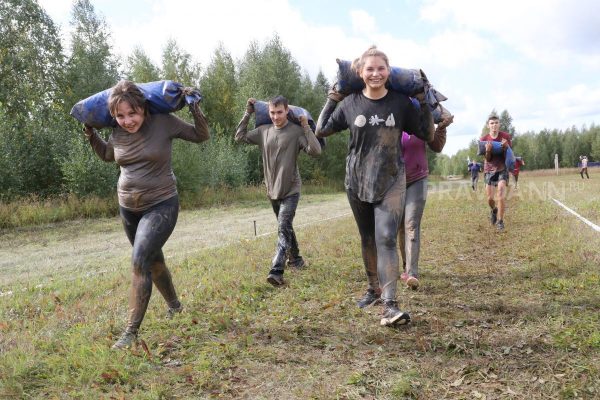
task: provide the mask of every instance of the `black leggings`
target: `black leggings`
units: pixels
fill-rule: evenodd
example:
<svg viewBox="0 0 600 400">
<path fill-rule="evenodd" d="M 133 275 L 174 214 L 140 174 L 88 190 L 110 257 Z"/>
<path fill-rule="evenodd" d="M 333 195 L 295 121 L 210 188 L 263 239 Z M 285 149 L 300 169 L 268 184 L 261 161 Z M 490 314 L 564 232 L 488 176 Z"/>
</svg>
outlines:
<svg viewBox="0 0 600 400">
<path fill-rule="evenodd" d="M 398 227 L 403 215 L 406 189 L 404 170 L 401 175 L 385 194 L 384 199 L 376 203 L 363 202 L 349 188 L 346 193 L 361 237 L 361 250 L 369 287 L 377 293 L 381 292 L 381 297 L 383 301 L 395 300 L 396 296 L 397 282 L 399 275 L 399 260 L 397 246 Z"/>
<path fill-rule="evenodd" d="M 120 213 L 126 234 L 133 247 L 132 256 L 132 286 L 129 298 L 129 307 L 127 331 L 134 333 L 138 331 L 146 311 L 152 291 L 153 282 L 164 298 L 170 308 L 179 308 L 180 304 L 173 285 L 171 275 L 165 264 L 162 248 L 172 233 L 177 222 L 179 207 L 178 195 L 142 211 L 136 212 L 120 207 Z"/>
<path fill-rule="evenodd" d="M 275 200 L 271 199 L 271 204 L 276 216 L 278 220 L 278 241 L 276 251 L 272 263 L 271 272 L 278 273 L 283 273 L 286 261 L 293 265 L 298 265 L 303 260 L 299 253 L 299 249 L 297 239 L 293 227 L 293 221 L 299 200 L 301 194 L 297 193 L 283 199 Z"/>
</svg>

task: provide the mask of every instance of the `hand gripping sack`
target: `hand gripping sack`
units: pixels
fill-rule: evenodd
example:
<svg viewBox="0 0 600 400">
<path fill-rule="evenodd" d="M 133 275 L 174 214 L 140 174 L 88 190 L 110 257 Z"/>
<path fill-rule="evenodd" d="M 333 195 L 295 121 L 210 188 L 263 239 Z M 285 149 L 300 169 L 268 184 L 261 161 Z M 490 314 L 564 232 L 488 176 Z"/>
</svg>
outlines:
<svg viewBox="0 0 600 400">
<path fill-rule="evenodd" d="M 508 146 L 505 156 L 505 166 L 511 173 L 514 169 L 515 165 L 515 157 L 511 148 Z M 502 143 L 497 141 L 491 141 L 492 145 L 492 155 L 503 155 Z M 485 147 L 488 141 L 478 141 L 478 150 L 477 155 L 485 155 Z"/>
<path fill-rule="evenodd" d="M 202 100 L 202 96 L 198 90 L 191 88 L 185 87 L 180 83 L 168 80 L 136 84 L 141 90 L 149 104 L 149 110 L 151 114 L 170 113 L 182 109 L 185 105 L 197 102 Z M 110 114 L 108 107 L 108 100 L 113 88 L 110 88 L 82 100 L 75 104 L 71 110 L 70 114 L 80 122 L 98 129 L 106 127 L 116 126 L 116 122 Z"/>
</svg>

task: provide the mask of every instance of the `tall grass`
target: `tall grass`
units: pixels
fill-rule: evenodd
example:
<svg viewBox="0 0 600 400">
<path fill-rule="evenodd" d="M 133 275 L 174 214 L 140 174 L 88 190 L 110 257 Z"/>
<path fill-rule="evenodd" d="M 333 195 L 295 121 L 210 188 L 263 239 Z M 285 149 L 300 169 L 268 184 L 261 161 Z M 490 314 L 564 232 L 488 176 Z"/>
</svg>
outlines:
<svg viewBox="0 0 600 400">
<path fill-rule="evenodd" d="M 65 196 L 42 199 L 35 197 L 7 202 L 0 202 L 0 229 L 40 225 L 78 219 L 107 217 L 118 215 L 118 201 L 116 196 L 106 197 L 66 195 Z M 266 200 L 266 190 L 264 185 L 253 185 L 233 188 L 228 186 L 212 187 L 207 187 L 197 192 L 184 192 L 180 194 L 180 202 L 182 209 L 202 208 L 262 201 Z M 343 184 L 339 181 L 314 184 L 310 183 L 303 185 L 302 192 L 308 194 L 335 193 L 343 190 Z"/>
</svg>

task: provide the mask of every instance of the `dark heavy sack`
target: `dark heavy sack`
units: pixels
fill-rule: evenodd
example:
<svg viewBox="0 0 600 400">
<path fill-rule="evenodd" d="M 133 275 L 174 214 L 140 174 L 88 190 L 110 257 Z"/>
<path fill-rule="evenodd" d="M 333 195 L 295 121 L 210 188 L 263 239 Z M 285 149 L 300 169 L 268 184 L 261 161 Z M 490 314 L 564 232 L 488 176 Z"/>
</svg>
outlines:
<svg viewBox="0 0 600 400">
<path fill-rule="evenodd" d="M 435 90 L 421 70 L 417 69 L 408 69 L 391 66 L 388 82 L 390 88 L 413 98 L 417 94 L 425 92 L 425 96 L 426 102 L 432 106 L 436 106 L 439 102 L 447 100 L 447 97 Z M 363 81 L 351 67 L 351 62 L 337 59 L 338 68 L 336 88 L 338 92 L 345 94 L 361 91 L 365 86 Z"/>
<path fill-rule="evenodd" d="M 447 100 L 447 97 L 436 90 L 430 83 L 422 70 L 416 69 L 408 69 L 392 66 L 390 69 L 390 75 L 388 79 L 388 85 L 390 89 L 412 97 L 420 93 L 425 93 L 425 103 L 429 105 L 432 112 L 435 124 L 441 122 L 445 116 L 451 115 L 448 111 L 441 106 L 440 102 Z M 351 62 L 343 60 L 335 59 L 338 64 L 337 81 L 334 88 L 337 92 L 347 95 L 354 92 L 362 91 L 365 86 L 364 82 L 356 72 L 351 67 Z"/>
<path fill-rule="evenodd" d="M 316 128 L 315 122 L 309 112 L 305 109 L 301 107 L 292 105 L 288 105 L 288 112 L 287 117 L 289 121 L 297 125 L 300 125 L 299 117 L 302 115 L 307 115 L 308 123 L 312 131 L 315 132 Z M 270 120 L 268 102 L 257 100 L 254 105 L 255 113 L 255 127 L 267 124 L 272 124 L 271 118 Z M 321 146 L 325 145 L 325 138 L 318 138 Z"/>
<path fill-rule="evenodd" d="M 515 166 L 515 157 L 511 148 L 509 146 L 506 151 L 505 158 L 505 165 L 508 170 L 512 172 Z M 492 155 L 503 155 L 502 143 L 497 141 L 491 141 L 492 145 Z M 487 141 L 478 141 L 478 150 L 477 155 L 485 155 L 485 148 Z"/>
<path fill-rule="evenodd" d="M 154 114 L 165 113 L 170 113 L 182 109 L 185 105 L 197 102 L 203 99 L 198 90 L 191 88 L 185 87 L 180 83 L 168 80 L 135 84 L 140 88 L 148 103 L 150 113 Z M 71 110 L 70 114 L 79 121 L 95 128 L 100 128 L 116 126 L 116 121 L 110 114 L 108 107 L 108 100 L 113 88 L 110 88 L 82 100 L 75 104 Z"/>
</svg>

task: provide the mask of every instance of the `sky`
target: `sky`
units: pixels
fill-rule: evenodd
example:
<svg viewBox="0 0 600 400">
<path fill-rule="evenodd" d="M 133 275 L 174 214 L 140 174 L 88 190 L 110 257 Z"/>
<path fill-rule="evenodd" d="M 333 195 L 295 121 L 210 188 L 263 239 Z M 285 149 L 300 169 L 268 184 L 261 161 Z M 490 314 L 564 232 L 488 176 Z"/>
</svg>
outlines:
<svg viewBox="0 0 600 400">
<path fill-rule="evenodd" d="M 140 47 L 159 66 L 165 43 L 172 38 L 197 61 L 206 67 L 220 42 L 235 60 L 242 59 L 250 42 L 267 43 L 276 33 L 303 70 L 314 78 L 321 70 L 332 84 L 335 80 L 337 68 L 336 58 L 351 60 L 359 56 L 373 44 L 386 53 L 392 66 L 422 69 L 436 89 L 449 99 L 442 104 L 454 115 L 454 122 L 449 128 L 444 154 L 452 155 L 478 137 L 491 111 L 509 111 L 517 133 L 538 132 L 544 129 L 566 129 L 600 124 L 600 3 L 596 0 L 505 0 L 501 1 L 439 0 L 378 0 L 374 1 L 336 0 L 228 0 L 212 1 L 188 0 L 90 0 L 97 15 L 104 19 L 111 33 L 111 43 L 115 52 L 126 58 L 135 46 Z M 73 0 L 37 0 L 59 27 L 67 49 Z"/>
</svg>

